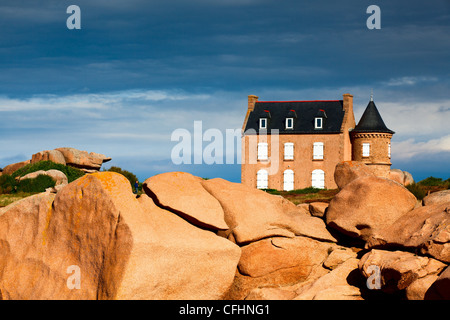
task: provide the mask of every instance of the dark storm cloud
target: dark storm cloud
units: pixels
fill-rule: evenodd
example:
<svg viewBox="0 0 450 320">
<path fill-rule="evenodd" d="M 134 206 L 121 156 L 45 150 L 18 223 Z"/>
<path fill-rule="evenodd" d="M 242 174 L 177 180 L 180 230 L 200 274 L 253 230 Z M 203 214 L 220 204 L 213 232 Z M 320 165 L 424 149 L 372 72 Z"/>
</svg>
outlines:
<svg viewBox="0 0 450 320">
<path fill-rule="evenodd" d="M 10 159 L 17 159 L 41 150 L 64 146 L 71 146 L 106 153 L 126 164 L 122 153 L 130 154 L 128 161 L 145 174 L 146 163 L 157 153 L 156 159 L 166 159 L 172 145 L 168 142 L 172 130 L 180 127 L 191 128 L 193 120 L 204 120 L 206 125 L 222 129 L 241 127 L 247 94 L 258 94 L 263 100 L 338 99 L 346 92 L 354 93 L 357 121 L 367 103 L 370 89 L 374 88 L 376 102 L 385 120 L 396 133 L 393 142 L 393 156 L 409 167 L 424 165 L 417 155 L 422 151 L 432 154 L 447 154 L 449 130 L 445 125 L 449 107 L 450 33 L 450 4 L 447 0 L 417 1 L 375 1 L 381 8 L 381 30 L 368 30 L 366 26 L 366 8 L 374 2 L 365 0 L 315 1 L 232 0 L 228 1 L 186 0 L 151 1 L 145 0 L 42 0 L 2 0 L 0 4 L 0 144 L 5 156 L 0 156 L 0 166 L 5 166 Z M 67 7 L 73 3 L 81 8 L 81 30 L 66 29 Z"/>
</svg>

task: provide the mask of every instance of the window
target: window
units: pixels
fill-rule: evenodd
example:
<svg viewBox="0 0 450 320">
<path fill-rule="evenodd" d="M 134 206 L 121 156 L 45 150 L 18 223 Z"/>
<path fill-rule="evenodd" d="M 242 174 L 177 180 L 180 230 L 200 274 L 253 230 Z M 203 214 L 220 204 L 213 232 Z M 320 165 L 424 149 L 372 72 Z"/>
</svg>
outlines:
<svg viewBox="0 0 450 320">
<path fill-rule="evenodd" d="M 260 189 L 268 189 L 268 173 L 266 170 L 262 169 L 257 172 L 257 188 Z"/>
<path fill-rule="evenodd" d="M 294 172 L 291 170 L 289 169 L 284 171 L 284 188 L 283 186 L 284 191 L 289 191 L 294 190 Z"/>
<path fill-rule="evenodd" d="M 284 160 L 293 160 L 294 158 L 294 143 L 285 143 L 284 146 Z"/>
<path fill-rule="evenodd" d="M 362 146 L 362 156 L 365 157 L 369 157 L 370 155 L 370 143 L 363 143 Z"/>
<path fill-rule="evenodd" d="M 323 170 L 317 169 L 312 172 L 312 177 L 311 186 L 315 188 L 319 188 L 321 189 L 325 188 L 325 180 L 324 176 L 325 174 Z"/>
<path fill-rule="evenodd" d="M 257 156 L 258 160 L 268 160 L 268 144 L 266 143 L 258 143 L 257 150 Z"/>
<path fill-rule="evenodd" d="M 292 118 L 286 118 L 286 129 L 293 129 L 294 123 L 294 119 Z"/>
<path fill-rule="evenodd" d="M 388 157 L 391 158 L 391 145 L 389 142 L 388 147 Z"/>
<path fill-rule="evenodd" d="M 323 127 L 323 118 L 319 117 L 318 117 L 316 118 L 315 119 L 315 129 L 322 129 Z"/>
<path fill-rule="evenodd" d="M 313 145 L 313 159 L 316 160 L 323 160 L 324 158 L 324 146 L 323 142 L 315 142 Z"/>
<path fill-rule="evenodd" d="M 260 129 L 267 129 L 267 118 L 260 118 Z"/>
</svg>

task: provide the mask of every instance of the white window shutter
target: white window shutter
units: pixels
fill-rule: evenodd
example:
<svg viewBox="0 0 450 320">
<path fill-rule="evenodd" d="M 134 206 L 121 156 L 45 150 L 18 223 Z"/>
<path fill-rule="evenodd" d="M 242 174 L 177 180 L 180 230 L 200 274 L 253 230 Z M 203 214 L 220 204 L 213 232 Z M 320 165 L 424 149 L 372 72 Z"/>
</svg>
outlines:
<svg viewBox="0 0 450 320">
<path fill-rule="evenodd" d="M 258 143 L 258 150 L 257 154 L 258 156 L 258 160 L 267 160 L 268 158 L 268 144 L 266 143 Z"/>
<path fill-rule="evenodd" d="M 324 175 L 325 175 L 324 171 L 319 169 L 317 169 L 312 172 L 312 177 L 311 186 L 315 188 L 319 188 L 321 189 L 325 188 L 325 179 Z"/>
<path fill-rule="evenodd" d="M 370 143 L 363 143 L 363 151 L 362 149 L 363 153 L 363 157 L 369 157 L 370 155 Z"/>
<path fill-rule="evenodd" d="M 294 143 L 285 143 L 284 146 L 284 159 L 287 160 L 293 160 L 294 158 Z"/>
<path fill-rule="evenodd" d="M 257 188 L 260 189 L 268 189 L 268 173 L 266 170 L 262 169 L 257 172 Z"/>
<path fill-rule="evenodd" d="M 293 170 L 288 169 L 284 171 L 284 185 L 283 187 L 284 191 L 289 191 L 294 190 L 294 174 Z"/>
<path fill-rule="evenodd" d="M 315 142 L 313 146 L 313 159 L 318 160 L 320 160 L 324 158 L 324 144 L 321 142 Z"/>
</svg>

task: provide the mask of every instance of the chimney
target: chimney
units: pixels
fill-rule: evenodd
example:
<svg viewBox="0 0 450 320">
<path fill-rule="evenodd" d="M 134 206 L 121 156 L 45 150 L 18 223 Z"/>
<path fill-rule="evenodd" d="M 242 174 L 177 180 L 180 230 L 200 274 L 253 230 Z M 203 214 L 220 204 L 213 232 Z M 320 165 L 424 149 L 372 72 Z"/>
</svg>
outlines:
<svg viewBox="0 0 450 320">
<path fill-rule="evenodd" d="M 356 125 L 354 116 L 353 105 L 353 95 L 346 93 L 347 94 L 343 94 L 343 111 L 345 112 L 343 121 L 341 129 L 341 131 L 346 131 L 349 129 L 353 129 Z"/>
<path fill-rule="evenodd" d="M 245 130 L 249 116 L 250 113 L 254 110 L 255 104 L 258 100 L 258 96 L 254 95 L 249 95 L 248 98 L 248 108 L 243 125 L 242 130 Z"/>
<path fill-rule="evenodd" d="M 248 109 L 249 111 L 253 111 L 254 109 L 255 104 L 258 100 L 258 97 L 255 95 L 249 95 L 248 98 Z"/>
<path fill-rule="evenodd" d="M 351 110 L 352 112 L 353 110 L 353 95 L 346 93 L 347 94 L 343 94 L 343 110 L 346 112 Z"/>
</svg>

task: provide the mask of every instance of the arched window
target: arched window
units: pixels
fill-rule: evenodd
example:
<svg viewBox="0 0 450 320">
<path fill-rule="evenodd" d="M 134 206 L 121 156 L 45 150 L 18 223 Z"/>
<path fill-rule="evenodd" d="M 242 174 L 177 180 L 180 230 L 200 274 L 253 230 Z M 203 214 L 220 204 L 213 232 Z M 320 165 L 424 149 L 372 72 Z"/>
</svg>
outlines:
<svg viewBox="0 0 450 320">
<path fill-rule="evenodd" d="M 268 171 L 263 169 L 262 169 L 257 172 L 257 188 L 260 189 L 268 189 Z"/>
<path fill-rule="evenodd" d="M 294 174 L 293 170 L 288 169 L 284 171 L 284 188 L 283 186 L 284 191 L 289 191 L 294 190 Z"/>
<path fill-rule="evenodd" d="M 312 172 L 312 179 L 311 186 L 315 188 L 319 188 L 321 189 L 325 188 L 325 174 L 323 170 L 317 169 Z"/>
</svg>

